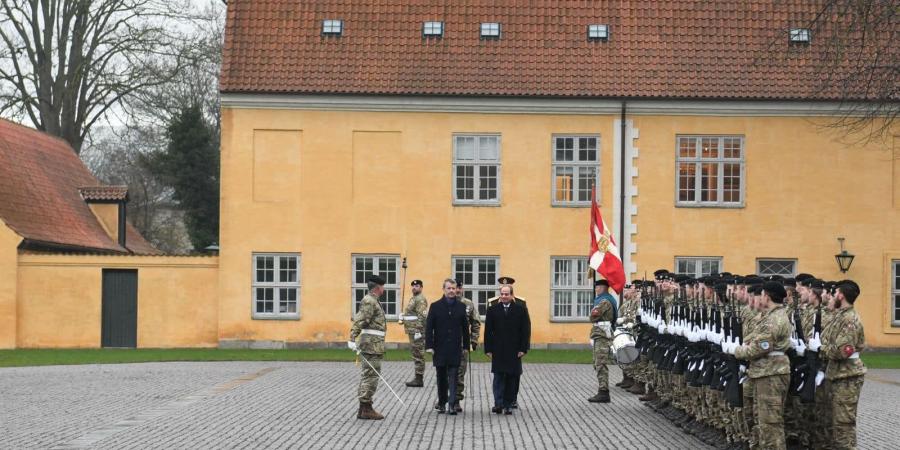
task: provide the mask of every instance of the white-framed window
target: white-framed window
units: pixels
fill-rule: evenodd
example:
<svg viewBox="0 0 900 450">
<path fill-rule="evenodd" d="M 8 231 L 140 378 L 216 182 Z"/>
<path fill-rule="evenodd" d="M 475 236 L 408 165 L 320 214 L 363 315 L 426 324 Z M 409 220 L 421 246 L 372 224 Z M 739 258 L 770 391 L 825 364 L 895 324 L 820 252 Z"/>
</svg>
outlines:
<svg viewBox="0 0 900 450">
<path fill-rule="evenodd" d="M 609 39 L 609 26 L 606 24 L 590 24 L 587 31 L 589 41 L 590 40 L 594 40 L 605 41 Z"/>
<path fill-rule="evenodd" d="M 675 257 L 675 273 L 681 275 L 688 275 L 696 278 L 716 274 L 722 272 L 722 257 Z"/>
<path fill-rule="evenodd" d="M 481 23 L 480 30 L 481 38 L 488 39 L 499 39 L 501 34 L 501 27 L 500 23 L 494 22 L 486 22 Z"/>
<path fill-rule="evenodd" d="M 600 162 L 599 136 L 555 135 L 552 139 L 552 205 L 561 206 L 590 206 L 592 191 L 595 186 L 599 186 Z"/>
<path fill-rule="evenodd" d="M 398 276 L 400 264 L 400 255 L 372 254 L 358 254 L 352 256 L 352 312 L 355 316 L 362 298 L 368 293 L 367 279 L 372 275 L 378 275 L 385 279 L 384 292 L 379 301 L 387 319 L 397 320 L 398 316 L 398 300 L 400 289 Z"/>
<path fill-rule="evenodd" d="M 500 135 L 454 135 L 453 158 L 453 201 L 455 205 L 499 205 L 500 199 Z"/>
<path fill-rule="evenodd" d="M 677 136 L 676 189 L 676 204 L 680 206 L 734 207 L 743 206 L 745 193 L 744 166 L 744 138 L 740 136 Z"/>
<path fill-rule="evenodd" d="M 809 29 L 805 28 L 794 28 L 790 29 L 789 40 L 790 43 L 801 44 L 808 44 L 811 39 L 811 34 Z"/>
<path fill-rule="evenodd" d="M 423 23 L 423 36 L 428 37 L 443 37 L 443 27 L 444 23 L 441 21 L 427 21 Z"/>
<path fill-rule="evenodd" d="M 325 35 L 339 36 L 342 34 L 343 26 L 343 21 L 338 19 L 325 19 L 322 23 L 322 34 Z"/>
<path fill-rule="evenodd" d="M 454 279 L 460 280 L 464 286 L 463 296 L 472 300 L 477 306 L 479 315 L 485 316 L 488 305 L 488 300 L 499 295 L 497 280 L 499 269 L 500 258 L 496 256 L 453 256 L 451 260 Z"/>
<path fill-rule="evenodd" d="M 893 310 L 892 321 L 892 325 L 896 326 L 900 326 L 900 260 L 893 260 L 892 263 L 893 268 L 891 289 Z"/>
<path fill-rule="evenodd" d="M 257 319 L 299 319 L 300 291 L 301 281 L 300 254 L 278 253 L 253 253 L 252 258 L 253 273 L 252 278 L 252 318 Z"/>
<path fill-rule="evenodd" d="M 761 276 L 779 275 L 785 277 L 793 277 L 796 273 L 797 260 L 795 259 L 759 258 L 761 259 L 757 259 L 757 274 Z"/>
<path fill-rule="evenodd" d="M 593 304 L 593 290 L 592 281 L 588 276 L 588 259 L 584 257 L 551 257 L 551 319 L 561 321 L 587 321 Z"/>
</svg>

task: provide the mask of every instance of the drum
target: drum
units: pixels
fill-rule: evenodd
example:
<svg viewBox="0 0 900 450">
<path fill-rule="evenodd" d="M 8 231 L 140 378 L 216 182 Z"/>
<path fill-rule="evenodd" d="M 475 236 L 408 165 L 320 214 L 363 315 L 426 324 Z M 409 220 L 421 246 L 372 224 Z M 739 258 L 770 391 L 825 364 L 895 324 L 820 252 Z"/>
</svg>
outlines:
<svg viewBox="0 0 900 450">
<path fill-rule="evenodd" d="M 611 347 L 612 353 L 618 365 L 626 365 L 636 362 L 640 353 L 636 347 L 636 343 L 634 337 L 628 329 L 618 328 L 615 331 Z"/>
</svg>

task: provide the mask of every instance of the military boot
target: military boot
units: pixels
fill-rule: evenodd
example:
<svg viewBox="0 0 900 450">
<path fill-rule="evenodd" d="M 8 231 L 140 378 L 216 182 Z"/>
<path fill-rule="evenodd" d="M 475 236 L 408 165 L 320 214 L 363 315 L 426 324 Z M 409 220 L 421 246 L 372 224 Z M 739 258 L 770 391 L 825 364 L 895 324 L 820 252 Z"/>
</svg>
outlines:
<svg viewBox="0 0 900 450">
<path fill-rule="evenodd" d="M 415 374 L 414 379 L 405 383 L 406 387 L 422 387 L 424 386 L 423 379 L 423 375 L 421 374 Z"/>
<path fill-rule="evenodd" d="M 619 387 L 626 390 L 633 386 L 635 384 L 635 380 L 634 379 L 630 377 L 626 377 L 623 381 L 621 385 Z"/>
<path fill-rule="evenodd" d="M 588 399 L 589 402 L 596 403 L 610 403 L 611 400 L 610 395 L 608 390 L 599 390 L 596 395 Z"/>
<path fill-rule="evenodd" d="M 654 390 L 650 389 L 648 389 L 646 393 L 639 398 L 640 401 L 644 402 L 648 402 L 657 401 L 659 398 L 657 394 Z"/>
<path fill-rule="evenodd" d="M 375 411 L 372 407 L 372 403 L 360 403 L 360 412 L 358 415 L 358 419 L 369 420 L 380 420 L 384 419 L 384 416 Z"/>
<path fill-rule="evenodd" d="M 645 384 L 642 382 L 635 381 L 633 385 L 629 388 L 627 389 L 629 393 L 635 394 L 638 395 L 643 395 L 646 393 L 645 390 Z"/>
</svg>

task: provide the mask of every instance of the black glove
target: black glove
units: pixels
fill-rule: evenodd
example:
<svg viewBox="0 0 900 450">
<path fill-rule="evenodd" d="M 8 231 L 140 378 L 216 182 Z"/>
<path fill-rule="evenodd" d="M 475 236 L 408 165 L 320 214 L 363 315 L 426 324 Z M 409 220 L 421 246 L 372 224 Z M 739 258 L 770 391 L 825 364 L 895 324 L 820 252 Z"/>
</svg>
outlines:
<svg viewBox="0 0 900 450">
<path fill-rule="evenodd" d="M 477 345 L 479 344 L 475 343 L 472 343 L 471 346 L 471 350 L 474 351 L 477 349 Z"/>
</svg>

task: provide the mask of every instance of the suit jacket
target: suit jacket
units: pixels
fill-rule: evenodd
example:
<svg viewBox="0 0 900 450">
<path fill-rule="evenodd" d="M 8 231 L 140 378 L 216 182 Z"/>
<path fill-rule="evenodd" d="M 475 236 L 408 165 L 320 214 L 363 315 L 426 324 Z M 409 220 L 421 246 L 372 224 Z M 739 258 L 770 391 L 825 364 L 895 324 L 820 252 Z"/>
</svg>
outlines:
<svg viewBox="0 0 900 450">
<path fill-rule="evenodd" d="M 425 337 L 425 349 L 434 349 L 433 360 L 433 366 L 438 367 L 459 366 L 464 348 L 469 348 L 470 344 L 469 324 L 466 315 L 466 306 L 458 299 L 451 305 L 446 298 L 442 297 L 441 299 L 431 304 L 426 318 Z"/>
<path fill-rule="evenodd" d="M 518 352 L 527 353 L 530 348 L 530 317 L 526 308 L 515 302 L 511 302 L 508 313 L 504 313 L 504 307 L 502 303 L 498 303 L 488 309 L 486 315 L 484 341 L 484 352 L 492 354 L 492 373 L 501 373 L 519 375 L 523 372 L 521 360 L 517 355 Z"/>
</svg>

